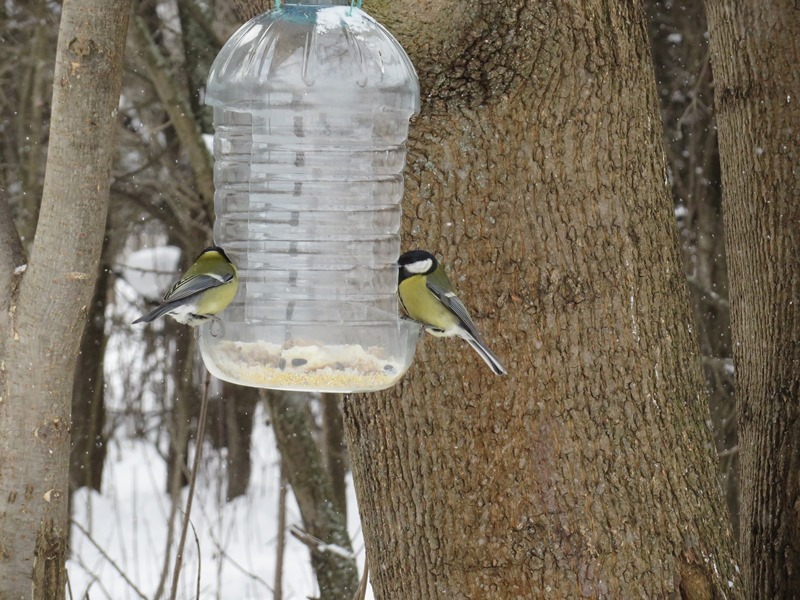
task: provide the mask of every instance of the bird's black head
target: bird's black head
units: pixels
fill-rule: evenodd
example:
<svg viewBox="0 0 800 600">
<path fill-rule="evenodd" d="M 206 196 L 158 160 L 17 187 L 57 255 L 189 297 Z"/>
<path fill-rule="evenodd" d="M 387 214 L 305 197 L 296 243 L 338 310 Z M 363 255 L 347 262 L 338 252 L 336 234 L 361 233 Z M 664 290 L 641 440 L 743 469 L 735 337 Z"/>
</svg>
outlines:
<svg viewBox="0 0 800 600">
<path fill-rule="evenodd" d="M 432 254 L 423 250 L 412 250 L 401 255 L 398 261 L 400 267 L 399 274 L 399 282 L 407 278 L 416 275 L 424 275 L 434 272 L 438 266 L 438 262 Z"/>
<path fill-rule="evenodd" d="M 211 245 L 203 250 L 197 258 L 200 258 L 202 255 L 213 251 L 219 253 L 227 262 L 232 263 L 223 248 L 215 245 Z"/>
</svg>

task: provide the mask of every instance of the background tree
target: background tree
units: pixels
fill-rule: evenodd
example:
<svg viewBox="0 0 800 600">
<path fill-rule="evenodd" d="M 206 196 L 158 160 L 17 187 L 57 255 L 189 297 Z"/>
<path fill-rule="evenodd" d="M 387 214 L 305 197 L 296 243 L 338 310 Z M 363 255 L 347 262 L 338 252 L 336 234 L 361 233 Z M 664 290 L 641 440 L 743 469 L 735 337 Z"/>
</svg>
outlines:
<svg viewBox="0 0 800 600">
<path fill-rule="evenodd" d="M 726 194 L 724 220 L 728 247 L 733 341 L 739 411 L 741 470 L 741 547 L 746 595 L 753 598 L 786 598 L 795 596 L 800 588 L 800 369 L 800 217 L 798 168 L 800 117 L 800 76 L 797 67 L 800 56 L 800 6 L 789 0 L 726 2 L 707 0 L 717 90 L 716 95 L 723 183 Z"/>
<path fill-rule="evenodd" d="M 729 512 L 734 532 L 738 534 L 738 446 L 728 294 L 728 279 L 722 216 L 722 194 L 719 170 L 719 153 L 713 104 L 713 81 L 705 10 L 702 0 L 646 0 L 645 7 L 664 131 L 663 137 L 686 275 L 709 396 L 709 404 Z"/>
<path fill-rule="evenodd" d="M 656 96 L 642 9 L 638 2 L 460 2 L 439 0 L 418 11 L 414 2 L 371 3 L 369 9 L 398 36 L 417 66 L 425 99 L 409 140 L 405 243 L 441 253 L 489 343 L 505 361 L 511 376 L 494 379 L 462 344 L 425 339 L 411 373 L 394 391 L 345 403 L 345 422 L 375 591 L 378 598 L 524 598 L 556 591 L 565 596 L 710 598 L 737 595 L 733 543 L 719 487 L 703 383 L 690 318 L 663 159 Z"/>
<path fill-rule="evenodd" d="M 25 260 L 13 222 L 4 223 L 0 267 L 5 285 L 0 288 L 7 327 L 2 329 L 0 431 L 0 596 L 14 598 L 50 598 L 64 598 L 65 582 L 70 412 L 75 364 L 88 309 L 95 285 L 108 205 L 108 181 L 114 149 L 114 119 L 118 103 L 128 11 L 124 4 L 93 0 L 74 0 L 63 5 L 54 79 L 50 139 L 41 207 L 36 229 L 35 244 L 25 271 L 20 268 Z"/>
</svg>

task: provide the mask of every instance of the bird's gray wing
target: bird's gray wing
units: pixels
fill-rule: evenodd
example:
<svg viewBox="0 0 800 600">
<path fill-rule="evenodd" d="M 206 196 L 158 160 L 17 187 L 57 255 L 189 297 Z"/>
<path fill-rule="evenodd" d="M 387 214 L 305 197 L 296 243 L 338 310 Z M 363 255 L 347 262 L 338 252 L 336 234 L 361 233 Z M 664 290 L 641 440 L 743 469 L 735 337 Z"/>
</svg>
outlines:
<svg viewBox="0 0 800 600">
<path fill-rule="evenodd" d="M 440 301 L 446 307 L 458 318 L 462 327 L 477 341 L 481 341 L 481 338 L 465 306 L 456 295 L 452 291 L 448 291 L 428 281 L 427 280 L 426 286 Z"/>
<path fill-rule="evenodd" d="M 164 297 L 164 302 L 176 302 L 190 297 L 212 288 L 219 286 L 233 279 L 233 273 L 227 273 L 224 275 L 216 277 L 211 275 L 203 274 L 194 275 L 179 281 L 175 285 Z"/>
</svg>

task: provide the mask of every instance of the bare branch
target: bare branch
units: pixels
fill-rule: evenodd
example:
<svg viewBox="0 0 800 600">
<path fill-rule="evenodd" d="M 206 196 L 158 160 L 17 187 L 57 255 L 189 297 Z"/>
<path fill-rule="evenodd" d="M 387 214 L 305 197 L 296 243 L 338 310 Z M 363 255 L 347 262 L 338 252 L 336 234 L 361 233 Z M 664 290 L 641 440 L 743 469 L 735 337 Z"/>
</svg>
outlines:
<svg viewBox="0 0 800 600">
<path fill-rule="evenodd" d="M 148 598 L 125 573 L 112 557 L 106 553 L 104 549 L 99 544 L 92 536 L 89 531 L 78 522 L 74 520 L 71 520 L 71 524 L 79 530 L 101 555 L 123 579 L 138 596 L 144 600 L 148 600 Z"/>
<path fill-rule="evenodd" d="M 213 179 L 213 169 L 210 155 L 204 143 L 189 103 L 170 76 L 164 58 L 155 44 L 143 19 L 137 17 L 135 24 L 132 28 L 132 38 L 144 58 L 149 78 L 153 84 L 187 155 L 196 181 L 197 188 L 203 201 L 209 221 L 213 221 L 214 210 L 213 201 L 214 194 Z"/>
<path fill-rule="evenodd" d="M 191 520 L 189 523 L 192 529 L 198 555 L 198 565 L 196 583 L 196 600 L 199 600 L 200 596 L 201 583 L 201 567 L 202 565 L 201 548 L 198 536 L 196 530 Z"/>
<path fill-rule="evenodd" d="M 726 309 L 730 309 L 729 301 L 704 285 L 696 277 L 690 276 L 687 279 L 688 284 L 695 292 L 699 299 L 709 304 L 718 306 Z"/>
<path fill-rule="evenodd" d="M 306 545 L 314 552 L 321 553 L 329 552 L 350 560 L 355 560 L 355 556 L 352 551 L 336 544 L 330 544 L 323 541 L 296 526 L 292 526 L 289 531 L 293 536 Z"/>
<path fill-rule="evenodd" d="M 274 580 L 274 600 L 282 600 L 282 577 L 286 538 L 286 509 L 288 485 L 286 478 L 283 462 L 281 460 L 280 469 L 280 483 L 278 505 L 278 524 L 277 539 L 276 560 Z"/>
<path fill-rule="evenodd" d="M 200 460 L 202 451 L 202 447 L 208 408 L 208 393 L 211 375 L 209 371 L 206 375 L 196 436 L 195 454 L 192 469 L 189 486 L 186 509 L 185 511 L 179 543 L 177 550 L 170 597 L 171 600 L 176 600 L 179 577 L 182 564 L 184 546 L 189 525 L 190 516 Z"/>
</svg>

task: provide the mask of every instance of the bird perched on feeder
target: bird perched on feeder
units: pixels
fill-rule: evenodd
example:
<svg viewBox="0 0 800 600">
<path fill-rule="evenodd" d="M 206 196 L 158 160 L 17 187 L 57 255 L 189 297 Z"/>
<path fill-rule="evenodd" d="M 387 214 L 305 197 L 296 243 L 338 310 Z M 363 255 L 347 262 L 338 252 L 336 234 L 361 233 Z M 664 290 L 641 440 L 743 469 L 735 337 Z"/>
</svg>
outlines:
<svg viewBox="0 0 800 600">
<path fill-rule="evenodd" d="M 194 263 L 166 294 L 160 305 L 148 313 L 138 318 L 132 323 L 149 322 L 163 315 L 169 315 L 179 322 L 193 326 L 198 325 L 225 309 L 233 299 L 238 289 L 238 276 L 236 268 L 221 247 L 213 245 L 204 249 Z"/>
<path fill-rule="evenodd" d="M 414 250 L 402 254 L 399 259 L 399 274 L 398 295 L 405 312 L 414 320 L 422 324 L 431 335 L 447 337 L 457 336 L 466 340 L 488 365 L 495 374 L 502 375 L 507 373 L 504 367 L 482 340 L 464 305 L 456 295 L 444 270 L 433 255 L 426 251 Z"/>
</svg>

